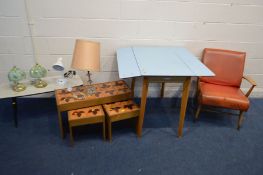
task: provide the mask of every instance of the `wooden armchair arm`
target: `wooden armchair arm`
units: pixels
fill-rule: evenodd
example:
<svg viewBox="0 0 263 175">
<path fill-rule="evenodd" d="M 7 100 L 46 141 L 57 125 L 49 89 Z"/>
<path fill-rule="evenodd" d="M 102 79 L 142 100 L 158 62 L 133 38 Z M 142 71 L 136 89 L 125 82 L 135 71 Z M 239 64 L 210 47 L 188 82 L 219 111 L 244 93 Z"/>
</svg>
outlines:
<svg viewBox="0 0 263 175">
<path fill-rule="evenodd" d="M 247 98 L 249 96 L 254 88 L 257 84 L 256 83 L 252 78 L 247 76 L 243 76 L 242 78 L 246 80 L 252 85 L 246 94 Z"/>
</svg>

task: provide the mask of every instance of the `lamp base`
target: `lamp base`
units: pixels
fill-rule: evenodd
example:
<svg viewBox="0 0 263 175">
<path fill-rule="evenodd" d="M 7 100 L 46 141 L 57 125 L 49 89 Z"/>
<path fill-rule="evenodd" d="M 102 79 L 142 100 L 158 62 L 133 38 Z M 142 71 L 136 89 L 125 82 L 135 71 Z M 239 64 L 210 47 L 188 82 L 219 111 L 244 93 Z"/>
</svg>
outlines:
<svg viewBox="0 0 263 175">
<path fill-rule="evenodd" d="M 38 88 L 43 88 L 47 86 L 47 83 L 44 81 L 40 79 L 37 79 L 34 84 L 35 87 Z"/>
<path fill-rule="evenodd" d="M 96 93 L 96 88 L 93 86 L 92 85 L 91 75 L 90 71 L 87 71 L 88 81 L 87 89 L 86 94 L 88 95 L 92 95 Z"/>
<path fill-rule="evenodd" d="M 87 85 L 87 87 L 86 91 L 87 89 L 86 94 L 88 95 L 92 95 L 96 93 L 96 88 L 95 87 L 91 85 Z"/>
<path fill-rule="evenodd" d="M 82 100 L 86 98 L 86 94 L 82 92 L 78 91 L 76 91 L 72 93 L 72 95 L 75 99 L 80 100 Z"/>
<path fill-rule="evenodd" d="M 20 83 L 15 83 L 17 84 L 14 84 L 12 88 L 13 88 L 14 91 L 19 92 L 23 91 L 27 88 L 26 87 L 24 84 Z"/>
</svg>

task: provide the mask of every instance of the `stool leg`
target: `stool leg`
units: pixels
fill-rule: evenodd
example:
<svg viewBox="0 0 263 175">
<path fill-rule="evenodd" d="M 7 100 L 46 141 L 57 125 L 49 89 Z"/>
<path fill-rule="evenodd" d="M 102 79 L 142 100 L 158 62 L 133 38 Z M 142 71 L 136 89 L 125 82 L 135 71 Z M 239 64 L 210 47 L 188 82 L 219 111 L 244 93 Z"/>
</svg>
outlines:
<svg viewBox="0 0 263 175">
<path fill-rule="evenodd" d="M 69 126 L 70 136 L 70 145 L 73 146 L 74 146 L 74 141 L 72 129 L 72 126 Z"/>
<path fill-rule="evenodd" d="M 103 121 L 103 140 L 107 139 L 106 138 L 105 133 L 105 118 Z"/>
<path fill-rule="evenodd" d="M 108 118 L 107 122 L 108 128 L 108 138 L 110 142 L 112 139 L 112 130 L 111 126 L 112 124 L 109 118 Z"/>
</svg>

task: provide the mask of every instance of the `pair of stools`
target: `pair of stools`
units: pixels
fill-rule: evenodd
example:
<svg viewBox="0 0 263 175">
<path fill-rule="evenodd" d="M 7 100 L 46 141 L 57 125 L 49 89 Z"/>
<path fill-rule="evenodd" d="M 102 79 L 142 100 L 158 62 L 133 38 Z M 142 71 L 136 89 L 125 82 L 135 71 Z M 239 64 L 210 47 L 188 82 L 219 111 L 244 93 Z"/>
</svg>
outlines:
<svg viewBox="0 0 263 175">
<path fill-rule="evenodd" d="M 74 144 L 73 131 L 73 127 L 84 125 L 99 123 L 102 123 L 103 127 L 103 138 L 105 141 L 106 135 L 105 123 L 107 123 L 108 137 L 108 138 L 111 142 L 112 138 L 112 123 L 118 121 L 127 119 L 137 117 L 139 116 L 139 112 L 140 110 L 137 104 L 135 104 L 132 100 L 128 100 L 128 101 L 117 102 L 90 107 L 74 110 L 68 111 L 68 118 L 70 134 L 70 141 L 72 146 Z"/>
</svg>

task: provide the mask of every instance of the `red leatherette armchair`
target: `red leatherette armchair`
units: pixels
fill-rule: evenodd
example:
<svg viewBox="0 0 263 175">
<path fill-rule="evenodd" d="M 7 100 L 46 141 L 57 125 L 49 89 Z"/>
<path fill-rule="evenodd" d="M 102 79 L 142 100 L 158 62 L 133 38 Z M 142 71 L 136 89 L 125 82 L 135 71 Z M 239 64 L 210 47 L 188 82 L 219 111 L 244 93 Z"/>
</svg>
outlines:
<svg viewBox="0 0 263 175">
<path fill-rule="evenodd" d="M 206 48 L 203 52 L 202 62 L 211 70 L 215 73 L 215 77 L 200 77 L 198 81 L 198 108 L 195 117 L 197 120 L 202 106 L 209 106 L 225 108 L 232 109 L 240 111 L 237 129 L 239 129 L 243 120 L 243 113 L 248 110 L 250 105 L 248 97 L 253 89 L 256 85 L 255 81 L 248 77 L 243 76 L 246 53 L 240 52 L 227 50 Z M 241 91 L 240 86 L 243 78 L 246 80 L 252 85 L 246 94 Z"/>
</svg>

